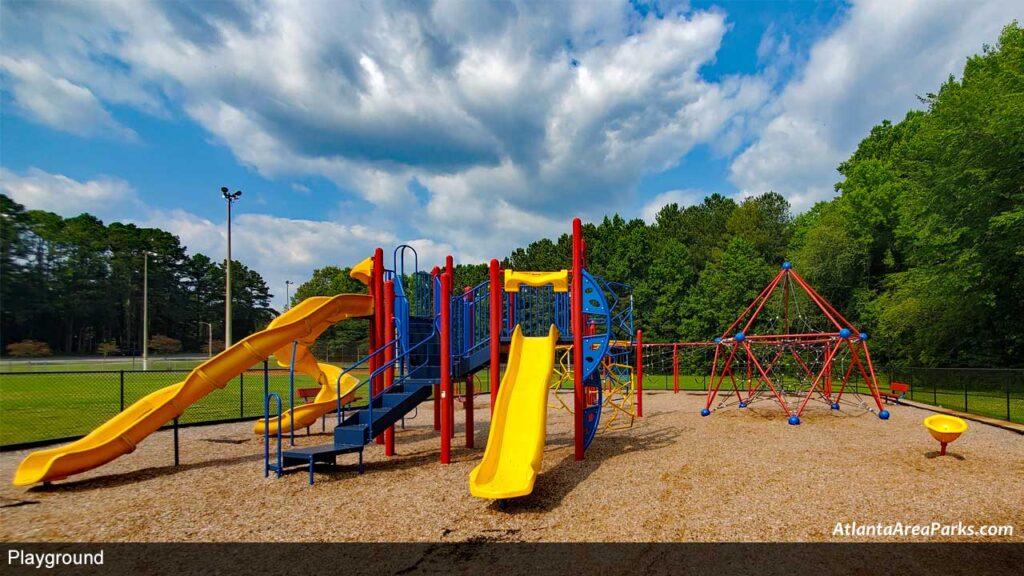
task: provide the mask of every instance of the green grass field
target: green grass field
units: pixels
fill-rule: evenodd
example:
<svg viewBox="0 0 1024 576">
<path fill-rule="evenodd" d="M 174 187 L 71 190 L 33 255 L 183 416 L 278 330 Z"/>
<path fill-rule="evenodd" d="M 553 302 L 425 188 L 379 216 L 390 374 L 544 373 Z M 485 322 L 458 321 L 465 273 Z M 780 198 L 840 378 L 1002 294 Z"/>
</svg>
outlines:
<svg viewBox="0 0 1024 576">
<path fill-rule="evenodd" d="M 82 372 L 124 370 L 142 370 L 141 358 L 128 359 L 65 361 L 56 362 L 52 361 L 0 361 L 0 372 L 4 373 L 67 372 Z M 190 370 L 205 359 L 170 359 L 151 357 L 148 362 L 149 370 Z"/>
<path fill-rule="evenodd" d="M 914 401 L 1014 422 L 1024 422 L 1024 389 L 1011 390 L 1008 399 L 1006 394 L 990 393 L 969 390 L 966 399 L 966 410 L 963 390 L 938 389 L 934 391 L 929 383 L 921 382 L 912 389 L 912 393 L 908 398 Z M 673 390 L 673 376 L 660 374 L 644 374 L 644 390 Z M 706 390 L 710 377 L 698 375 L 680 375 L 680 390 L 697 391 Z M 863 382 L 852 382 L 850 390 L 865 396 L 870 393 Z M 878 374 L 879 384 L 883 393 L 889 391 L 889 377 L 884 374 Z M 722 385 L 721 394 L 732 388 L 727 382 Z"/>
<path fill-rule="evenodd" d="M 72 373 L 54 372 L 5 374 L 0 377 L 0 445 L 4 445 L 56 438 L 84 435 L 119 412 L 122 405 L 122 373 L 118 371 Z M 261 416 L 264 412 L 262 368 L 255 368 L 233 379 L 222 389 L 216 390 L 186 409 L 178 422 L 189 423 Z M 189 372 L 185 370 L 123 372 L 123 403 L 125 407 L 154 391 L 181 381 Z M 270 372 L 269 389 L 281 395 L 286 411 L 289 403 L 289 379 L 287 370 L 276 369 Z M 316 383 L 305 374 L 296 374 L 295 388 L 314 387 Z M 295 399 L 296 404 L 302 404 L 300 397 Z M 365 376 L 367 372 L 363 371 L 355 376 Z"/>
<path fill-rule="evenodd" d="M 0 445 L 6 445 L 84 435 L 119 412 L 122 405 L 122 371 L 108 370 L 82 372 L 55 371 L 7 373 L 0 375 Z M 180 420 L 181 424 L 263 416 L 263 380 L 261 368 L 257 366 L 188 408 Z M 149 393 L 182 380 L 188 374 L 187 370 L 127 371 L 123 372 L 123 406 L 127 406 Z M 964 411 L 963 391 L 938 390 L 934 393 L 928 384 L 917 383 L 912 393 L 912 400 Z M 1005 395 L 970 393 L 967 398 L 967 412 L 1003 419 L 1007 419 L 1007 399 Z M 288 370 L 273 369 L 270 378 L 270 390 L 281 395 L 285 410 L 288 405 Z M 672 374 L 644 374 L 644 390 L 672 390 Z M 1013 391 L 1009 399 L 1010 421 L 1024 422 L 1024 391 Z M 680 390 L 705 391 L 708 378 L 701 375 L 680 375 Z M 485 370 L 476 376 L 476 393 L 489 391 L 487 374 Z M 308 376 L 296 374 L 296 389 L 315 385 Z M 880 375 L 882 390 L 888 390 L 887 377 Z M 856 392 L 868 394 L 862 383 Z M 359 378 L 367 375 L 365 371 L 355 373 Z"/>
</svg>

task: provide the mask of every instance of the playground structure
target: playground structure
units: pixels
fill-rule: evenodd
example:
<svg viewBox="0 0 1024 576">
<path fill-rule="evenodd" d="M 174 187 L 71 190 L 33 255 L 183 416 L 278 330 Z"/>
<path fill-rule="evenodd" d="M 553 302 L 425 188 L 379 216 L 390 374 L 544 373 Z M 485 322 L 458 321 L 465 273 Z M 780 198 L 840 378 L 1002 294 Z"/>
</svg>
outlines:
<svg viewBox="0 0 1024 576">
<path fill-rule="evenodd" d="M 876 376 L 867 343 L 868 335 L 859 331 L 801 277 L 786 261 L 778 273 L 735 321 L 715 340 L 710 382 L 702 416 L 709 416 L 725 379 L 730 380 L 731 392 L 726 391 L 717 409 L 733 404 L 745 408 L 758 401 L 775 399 L 792 425 L 797 425 L 811 399 L 822 401 L 835 411 L 846 405 L 869 411 L 873 410 L 859 395 L 857 377 L 861 379 L 877 408 L 879 418 L 889 419 L 889 412 L 883 408 Z M 843 395 L 852 395 L 857 399 L 851 402 Z"/>
<path fill-rule="evenodd" d="M 391 269 L 385 267 L 383 248 L 353 268 L 351 275 L 367 286 L 369 294 L 309 298 L 281 315 L 264 330 L 246 338 L 197 367 L 184 381 L 143 398 L 81 440 L 26 456 L 14 476 L 16 486 L 54 481 L 97 467 L 133 450 L 144 438 L 181 414 L 188 406 L 256 363 L 264 362 L 264 418 L 253 426 L 255 433 L 264 435 L 264 475 L 298 466 L 308 467 L 311 484 L 316 463 L 335 463 L 338 455 L 358 453 L 361 471 L 363 447 L 372 442 L 383 444 L 388 457 L 395 454 L 395 425 L 411 415 L 424 400 L 434 399 L 435 429 L 440 432 L 440 462 L 451 463 L 457 381 L 465 384 L 466 447 L 473 447 L 474 374 L 489 369 L 493 429 L 481 465 L 470 478 L 471 493 L 498 500 L 530 493 L 544 448 L 546 397 L 554 369 L 556 346 L 565 350 L 563 383 L 572 383 L 575 458 L 581 461 L 600 427 L 602 411 L 630 414 L 637 387 L 628 363 L 634 346 L 632 300 L 621 295 L 629 287 L 608 282 L 587 272 L 581 222 L 574 221 L 572 270 L 538 272 L 501 270 L 496 259 L 490 262 L 488 280 L 457 294 L 453 291 L 453 261 L 449 255 L 444 267 L 422 272 L 415 250 L 405 244 L 394 249 Z M 369 317 L 369 354 L 345 369 L 315 361 L 308 348 L 331 324 L 355 317 Z M 295 448 L 294 432 L 331 413 L 337 414 L 332 443 Z M 280 395 L 270 392 L 265 368 L 271 355 L 292 374 L 287 411 Z M 295 371 L 311 376 L 321 388 L 312 403 L 295 406 Z M 505 378 L 500 378 L 502 356 L 508 356 Z M 366 404 L 354 407 L 354 400 L 363 398 Z"/>
</svg>

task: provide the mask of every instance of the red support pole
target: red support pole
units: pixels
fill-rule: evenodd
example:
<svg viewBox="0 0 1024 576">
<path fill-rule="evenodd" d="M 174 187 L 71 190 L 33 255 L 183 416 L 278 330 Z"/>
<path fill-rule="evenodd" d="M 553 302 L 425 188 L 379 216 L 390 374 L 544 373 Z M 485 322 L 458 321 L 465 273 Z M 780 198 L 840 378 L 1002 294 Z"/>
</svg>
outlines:
<svg viewBox="0 0 1024 576">
<path fill-rule="evenodd" d="M 824 378 L 824 366 L 822 371 L 814 381 L 810 389 L 805 396 L 796 413 L 797 417 L 801 415 L 805 407 L 811 398 L 820 381 Z M 824 365 L 826 368 L 833 361 L 834 357 L 840 349 L 840 346 L 835 346 L 832 350 L 830 355 L 826 357 Z"/>
<path fill-rule="evenodd" d="M 395 339 L 394 308 L 395 301 L 394 282 L 390 280 L 384 283 L 384 313 L 385 321 L 384 344 L 391 343 Z M 394 442 L 395 438 L 395 429 L 393 424 L 384 433 L 385 452 L 386 456 L 394 456 L 395 452 Z M 384 372 L 384 390 L 388 389 L 394 384 L 394 366 L 390 365 Z M 387 364 L 393 362 L 395 349 L 392 343 L 385 348 L 383 361 Z"/>
<path fill-rule="evenodd" d="M 583 414 L 585 406 L 583 379 L 583 335 L 584 331 L 582 307 L 582 274 L 583 270 L 582 253 L 582 230 L 580 218 L 574 218 L 573 223 L 573 237 L 571 301 L 571 324 L 573 335 L 574 414 L 574 433 L 575 461 L 583 460 L 585 456 L 583 420 Z"/>
<path fill-rule="evenodd" d="M 752 362 L 766 382 L 787 416 L 791 416 L 792 414 L 782 397 L 775 387 L 772 381 L 753 354 L 748 343 L 744 342 L 743 344 L 748 357 L 748 362 Z"/>
<path fill-rule="evenodd" d="M 372 279 L 374 286 L 374 314 L 373 321 L 376 345 L 378 349 L 386 343 L 384 336 L 384 302 L 385 298 L 383 284 L 384 260 L 382 248 L 378 247 L 374 251 L 373 262 Z M 378 374 L 371 383 L 371 390 L 373 390 L 373 396 L 379 395 L 384 387 L 383 374 Z M 375 355 L 374 370 L 379 369 L 383 364 L 383 358 L 380 352 Z M 380 435 L 375 438 L 375 443 L 384 444 L 384 435 Z"/>
<path fill-rule="evenodd" d="M 440 395 L 441 393 L 440 384 L 436 384 L 432 386 L 433 422 L 433 427 L 435 431 L 441 431 L 441 412 Z M 435 280 L 440 276 L 440 270 L 436 265 L 431 272 L 431 294 L 434 301 L 430 304 L 434 315 L 439 314 L 439 310 L 434 309 L 434 305 L 440 298 L 434 296 L 434 292 L 436 284 Z"/>
<path fill-rule="evenodd" d="M 490 284 L 490 340 L 490 405 L 492 414 L 496 403 L 500 382 L 500 340 L 502 321 L 502 286 L 499 265 L 497 259 L 492 259 L 489 266 Z"/>
<path fill-rule="evenodd" d="M 678 345 L 674 343 L 673 348 L 673 389 L 676 394 L 679 392 L 679 375 L 678 352 Z"/>
<path fill-rule="evenodd" d="M 474 375 L 468 374 L 465 380 L 465 400 L 464 405 L 466 424 L 465 422 L 466 448 L 474 449 L 474 419 L 473 415 L 474 407 Z M 471 327 L 469 336 L 469 345 L 475 344 L 472 340 L 475 332 L 472 328 L 475 326 L 473 309 L 470 305 L 468 314 L 471 315 L 467 324 Z M 473 303 L 473 295 L 472 288 L 468 286 L 464 288 L 465 297 L 468 303 Z"/>
<path fill-rule="evenodd" d="M 637 353 L 636 357 L 637 369 L 637 417 L 643 417 L 643 339 L 642 330 L 637 330 L 636 336 L 637 344 Z"/>
<path fill-rule="evenodd" d="M 454 267 L 452 255 L 447 255 L 445 267 L 446 272 L 449 276 L 449 284 L 448 288 L 445 292 L 446 296 L 442 301 L 442 306 L 449 311 L 449 322 L 451 321 L 450 316 L 451 303 L 454 292 Z M 447 397 L 448 404 L 447 408 L 449 416 L 449 437 L 454 438 L 455 396 L 455 382 L 452 382 L 450 391 Z M 449 338 L 449 347 L 452 341 Z"/>
<path fill-rule="evenodd" d="M 441 463 L 448 465 L 451 461 L 451 431 L 453 427 L 453 416 L 451 400 L 453 395 L 451 376 L 451 314 L 450 310 L 451 290 L 451 274 L 447 272 L 441 275 L 440 345 L 441 431 Z"/>
<path fill-rule="evenodd" d="M 861 343 L 870 374 L 871 378 L 868 384 L 880 412 L 884 409 L 878 388 L 877 379 L 866 341 L 861 340 Z"/>
</svg>

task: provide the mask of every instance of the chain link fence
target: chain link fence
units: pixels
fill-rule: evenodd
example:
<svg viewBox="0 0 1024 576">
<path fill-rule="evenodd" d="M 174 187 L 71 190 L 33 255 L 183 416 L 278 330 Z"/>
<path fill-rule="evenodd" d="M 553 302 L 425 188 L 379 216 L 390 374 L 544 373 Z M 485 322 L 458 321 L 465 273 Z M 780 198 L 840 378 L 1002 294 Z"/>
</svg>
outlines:
<svg viewBox="0 0 1024 576">
<path fill-rule="evenodd" d="M 85 435 L 146 395 L 184 380 L 191 370 L 112 370 L 114 371 L 0 373 L 0 447 L 8 449 L 27 444 L 76 438 Z M 180 424 L 210 423 L 262 417 L 264 410 L 264 380 L 262 366 L 256 366 L 231 380 L 221 389 L 215 390 L 186 409 L 178 420 Z M 289 401 L 289 371 L 285 369 L 269 369 L 268 374 L 269 389 L 281 395 L 286 409 Z M 295 373 L 295 389 L 318 386 L 305 374 Z M 304 401 L 296 397 L 296 406 Z"/>
<path fill-rule="evenodd" d="M 1020 423 L 1024 423 L 1024 369 L 946 368 L 905 367 L 888 369 L 887 374 L 890 382 L 908 383 L 910 389 L 907 396 L 910 400 L 979 415 Z"/>
<path fill-rule="evenodd" d="M 191 370 L 108 370 L 103 371 L 23 372 L 0 372 L 0 449 L 14 449 L 42 443 L 71 440 L 85 435 L 148 394 L 184 380 Z M 257 365 L 229 381 L 222 389 L 215 390 L 185 409 L 179 420 L 180 425 L 221 423 L 262 417 L 264 413 L 264 375 L 262 365 Z M 289 373 L 287 369 L 274 368 L 268 370 L 269 390 L 281 396 L 284 411 L 289 407 Z M 478 396 L 475 402 L 478 408 L 488 406 L 489 382 L 487 371 L 482 371 L 475 376 L 474 391 Z M 294 389 L 319 387 L 309 376 L 296 372 Z M 345 355 L 361 353 L 354 345 L 351 350 L 338 350 L 336 363 Z M 365 405 L 365 387 L 356 395 L 361 398 L 351 407 L 355 408 Z M 465 384 L 455 383 L 456 392 L 461 402 L 465 393 Z M 358 370 L 353 375 L 365 379 L 367 372 Z M 296 395 L 294 405 L 301 405 L 304 401 Z"/>
</svg>

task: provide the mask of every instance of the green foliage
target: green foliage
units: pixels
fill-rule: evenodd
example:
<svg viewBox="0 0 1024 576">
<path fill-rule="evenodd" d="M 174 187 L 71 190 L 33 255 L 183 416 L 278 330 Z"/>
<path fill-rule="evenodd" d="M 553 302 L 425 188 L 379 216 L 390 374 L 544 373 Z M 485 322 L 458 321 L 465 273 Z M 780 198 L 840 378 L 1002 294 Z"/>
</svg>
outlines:
<svg viewBox="0 0 1024 576">
<path fill-rule="evenodd" d="M 292 305 L 296 304 L 307 298 L 315 296 L 333 296 L 339 294 L 367 294 L 367 287 L 357 280 L 350 277 L 351 267 L 340 268 L 333 265 L 314 270 L 311 279 L 299 285 L 292 298 Z M 368 321 L 364 319 L 352 319 L 335 325 L 327 329 L 319 340 L 321 346 L 332 349 L 339 349 L 344 346 L 353 344 L 365 348 L 368 340 Z"/>
<path fill-rule="evenodd" d="M 683 320 L 681 329 L 685 341 L 709 341 L 725 331 L 775 275 L 777 269 L 766 262 L 752 242 L 740 237 L 734 237 L 729 242 L 720 258 L 708 264 L 700 274 L 698 281 L 682 302 Z"/>
<path fill-rule="evenodd" d="M 27 210 L 6 196 L 0 195 L 0 303 L 0 337 L 4 343 L 27 338 L 43 341 L 63 353 L 93 353 L 101 342 L 116 341 L 127 354 L 140 354 L 144 254 L 148 252 L 148 295 L 150 330 L 179 339 L 186 350 L 198 350 L 206 344 L 206 329 L 200 322 L 212 322 L 216 331 L 223 332 L 224 300 L 224 262 L 215 262 L 200 253 L 189 258 L 178 238 L 166 231 L 117 222 L 106 225 L 87 213 L 69 219 L 44 211 Z M 235 261 L 232 268 L 234 334 L 240 338 L 266 325 L 272 315 L 269 290 L 260 275 Z"/>
</svg>

